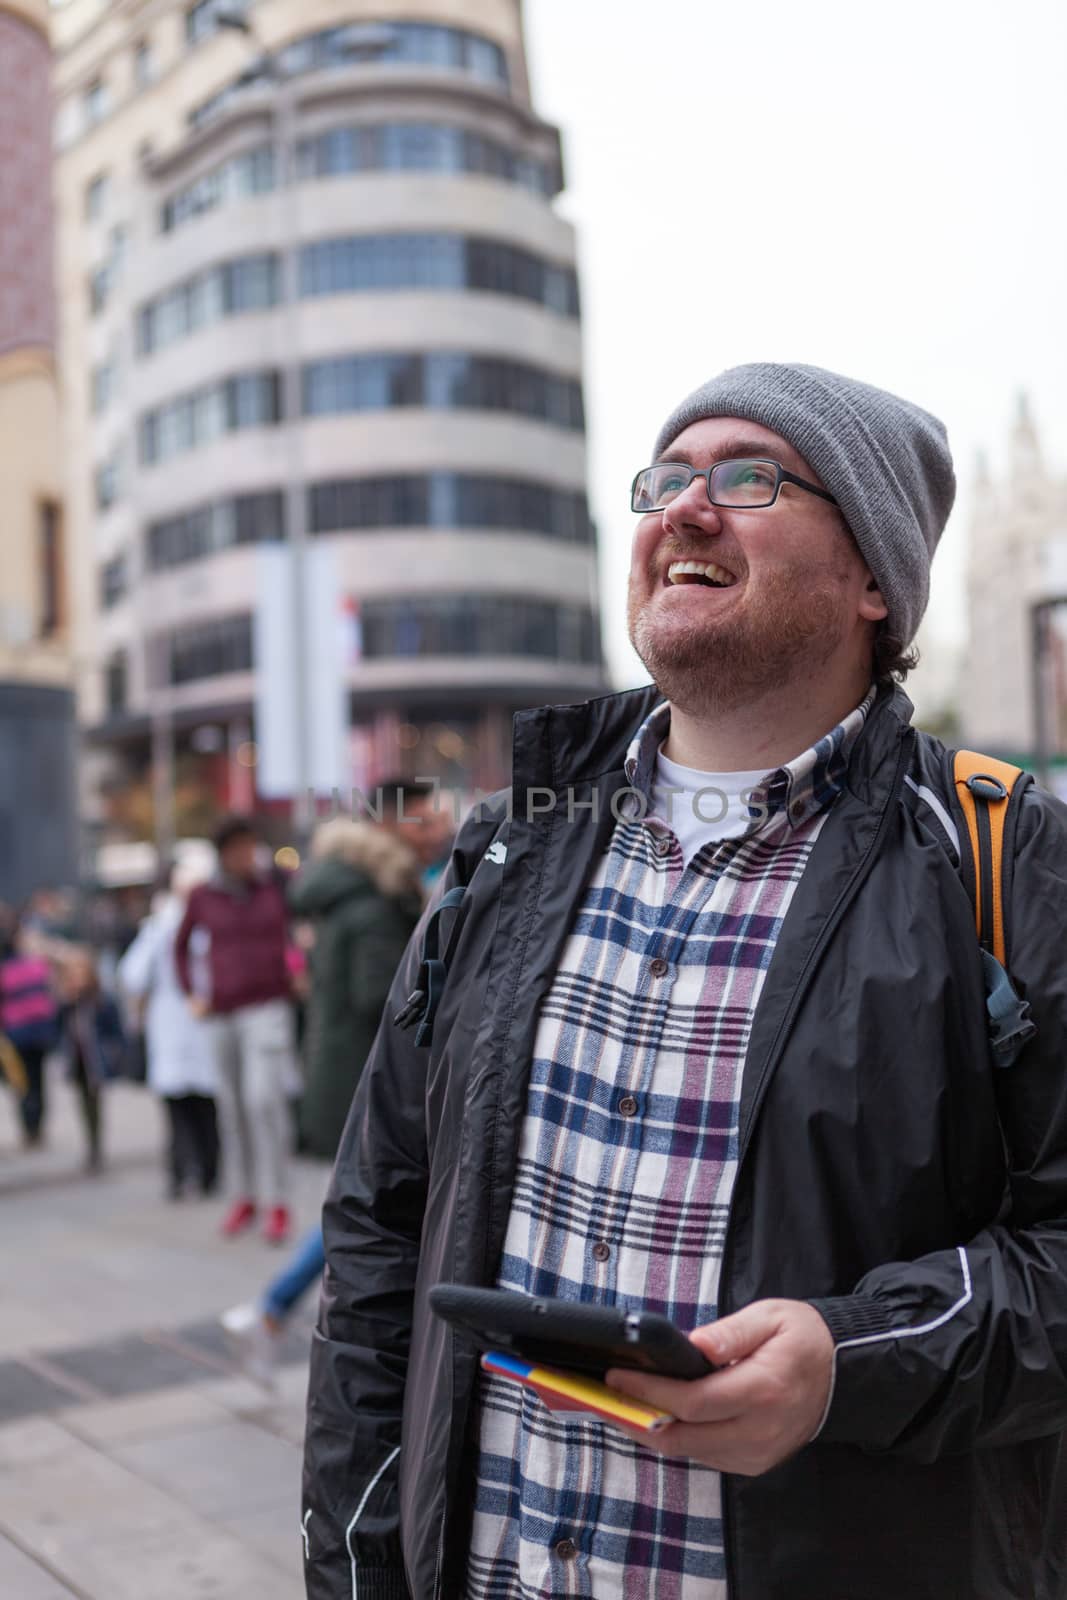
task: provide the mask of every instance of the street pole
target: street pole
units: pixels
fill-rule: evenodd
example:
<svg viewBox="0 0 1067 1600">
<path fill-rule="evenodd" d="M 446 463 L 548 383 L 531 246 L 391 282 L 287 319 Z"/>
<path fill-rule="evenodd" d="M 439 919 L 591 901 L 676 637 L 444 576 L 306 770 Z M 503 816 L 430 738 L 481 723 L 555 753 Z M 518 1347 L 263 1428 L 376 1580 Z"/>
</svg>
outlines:
<svg viewBox="0 0 1067 1600">
<path fill-rule="evenodd" d="M 283 307 L 284 355 L 281 363 L 283 424 L 286 434 L 285 528 L 290 557 L 295 772 L 292 811 L 294 842 L 302 856 L 306 853 L 317 812 L 311 763 L 311 719 L 307 605 L 308 583 L 308 527 L 303 445 L 303 405 L 298 298 L 299 294 L 299 225 L 295 140 L 296 118 L 292 83 L 275 57 L 270 57 L 275 96 L 272 117 L 273 160 L 279 195 L 280 240 L 279 244 L 280 288 Z"/>
</svg>

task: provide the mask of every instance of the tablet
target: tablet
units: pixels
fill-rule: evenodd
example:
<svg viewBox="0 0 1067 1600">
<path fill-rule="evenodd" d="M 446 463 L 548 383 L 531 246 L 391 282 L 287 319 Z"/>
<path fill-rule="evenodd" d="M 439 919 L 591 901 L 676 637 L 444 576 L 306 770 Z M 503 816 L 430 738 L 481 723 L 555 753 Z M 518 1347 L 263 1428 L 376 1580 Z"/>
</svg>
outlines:
<svg viewBox="0 0 1067 1600">
<path fill-rule="evenodd" d="M 440 1284 L 430 1290 L 431 1309 L 483 1350 L 508 1352 L 535 1363 L 600 1377 L 611 1367 L 635 1369 L 666 1377 L 689 1380 L 705 1376 L 715 1370 L 699 1350 L 669 1319 L 652 1312 L 559 1299 L 527 1296 L 509 1291 Z"/>
</svg>

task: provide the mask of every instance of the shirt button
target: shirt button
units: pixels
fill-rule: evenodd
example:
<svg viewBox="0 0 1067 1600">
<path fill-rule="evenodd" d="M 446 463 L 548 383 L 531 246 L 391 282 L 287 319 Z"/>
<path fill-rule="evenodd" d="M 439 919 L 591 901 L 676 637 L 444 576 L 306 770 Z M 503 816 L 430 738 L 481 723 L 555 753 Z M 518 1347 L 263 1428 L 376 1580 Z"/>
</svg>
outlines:
<svg viewBox="0 0 1067 1600">
<path fill-rule="evenodd" d="M 638 1109 L 638 1104 L 636 1098 L 631 1095 L 626 1095 L 620 1099 L 618 1106 L 618 1110 L 620 1114 L 626 1117 L 631 1117 L 635 1115 Z"/>
<path fill-rule="evenodd" d="M 561 1560 L 571 1560 L 575 1558 L 577 1554 L 577 1550 L 576 1546 L 572 1540 L 567 1537 L 558 1541 L 555 1546 L 555 1553 Z"/>
<path fill-rule="evenodd" d="M 652 976 L 656 978 L 662 978 L 669 972 L 669 964 L 665 959 L 658 957 L 652 959 L 649 963 L 649 971 Z"/>
<path fill-rule="evenodd" d="M 600 1262 L 605 1262 L 610 1258 L 611 1252 L 610 1246 L 603 1241 L 599 1241 L 592 1246 L 592 1254 L 595 1259 Z"/>
</svg>

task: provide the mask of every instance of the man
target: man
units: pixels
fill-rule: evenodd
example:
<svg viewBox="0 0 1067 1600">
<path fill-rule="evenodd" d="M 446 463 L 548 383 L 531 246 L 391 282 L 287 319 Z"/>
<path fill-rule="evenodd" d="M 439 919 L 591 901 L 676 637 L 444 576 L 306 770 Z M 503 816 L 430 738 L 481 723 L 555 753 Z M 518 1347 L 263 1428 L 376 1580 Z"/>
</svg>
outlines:
<svg viewBox="0 0 1067 1600">
<path fill-rule="evenodd" d="M 250 819 L 230 816 L 221 822 L 214 837 L 219 869 L 213 879 L 191 891 L 175 942 L 175 961 L 180 982 L 198 1016 L 209 1017 L 217 1076 L 216 1096 L 225 1176 L 233 1199 L 221 1228 L 230 1237 L 248 1230 L 265 1207 L 264 1238 L 275 1245 L 289 1236 L 288 1177 L 291 1125 L 288 1098 L 295 1072 L 293 1025 L 287 957 L 287 916 L 284 895 L 276 882 L 261 873 L 257 862 L 258 834 Z"/>
<path fill-rule="evenodd" d="M 817 368 L 766 364 L 732 369 L 689 397 L 668 419 L 635 486 L 630 632 L 658 687 L 517 718 L 512 811 L 465 823 L 443 884 L 467 884 L 429 1050 L 396 1027 L 382 1029 L 344 1135 L 326 1208 L 327 1279 L 311 1373 L 303 1512 L 308 1596 L 473 1600 L 573 1595 L 680 1600 L 1052 1599 L 1067 1577 L 1067 1521 L 1049 1496 L 1067 1410 L 1067 1160 L 1065 807 L 1032 789 L 1023 797 L 1010 902 L 1012 972 L 1038 1030 L 1010 1070 L 993 1072 L 979 947 L 944 804 L 939 745 L 909 728 L 911 706 L 896 684 L 927 599 L 929 563 L 955 495 L 944 427 L 909 402 Z M 428 1289 L 442 1279 L 664 1312 L 722 1369 L 689 1385 L 616 1373 L 612 1381 L 680 1419 L 643 1442 L 605 1424 L 553 1415 L 503 1381 L 479 1375 L 477 1353 L 428 1311 Z M 416 986 L 417 938 L 393 990 L 398 1003 Z"/>
</svg>

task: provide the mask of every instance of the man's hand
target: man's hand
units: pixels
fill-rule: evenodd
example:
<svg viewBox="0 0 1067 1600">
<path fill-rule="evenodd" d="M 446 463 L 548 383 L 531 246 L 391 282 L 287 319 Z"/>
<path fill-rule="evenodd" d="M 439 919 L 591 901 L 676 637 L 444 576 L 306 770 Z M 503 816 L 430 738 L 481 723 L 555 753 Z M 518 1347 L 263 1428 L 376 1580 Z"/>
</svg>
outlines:
<svg viewBox="0 0 1067 1600">
<path fill-rule="evenodd" d="M 721 1471 L 754 1477 L 769 1470 L 810 1442 L 820 1425 L 831 1392 L 834 1341 L 820 1313 L 804 1302 L 780 1299 L 759 1301 L 713 1324 L 695 1330 L 690 1337 L 711 1363 L 723 1369 L 699 1380 L 683 1381 L 656 1377 L 620 1368 L 607 1373 L 607 1384 L 633 1398 L 670 1412 L 679 1420 L 655 1434 L 623 1429 L 631 1438 L 667 1456 L 684 1456 Z"/>
<path fill-rule="evenodd" d="M 210 1015 L 210 1005 L 207 999 L 198 995 L 192 995 L 187 997 L 188 1008 L 193 1017 L 197 1019 L 204 1019 Z"/>
</svg>

